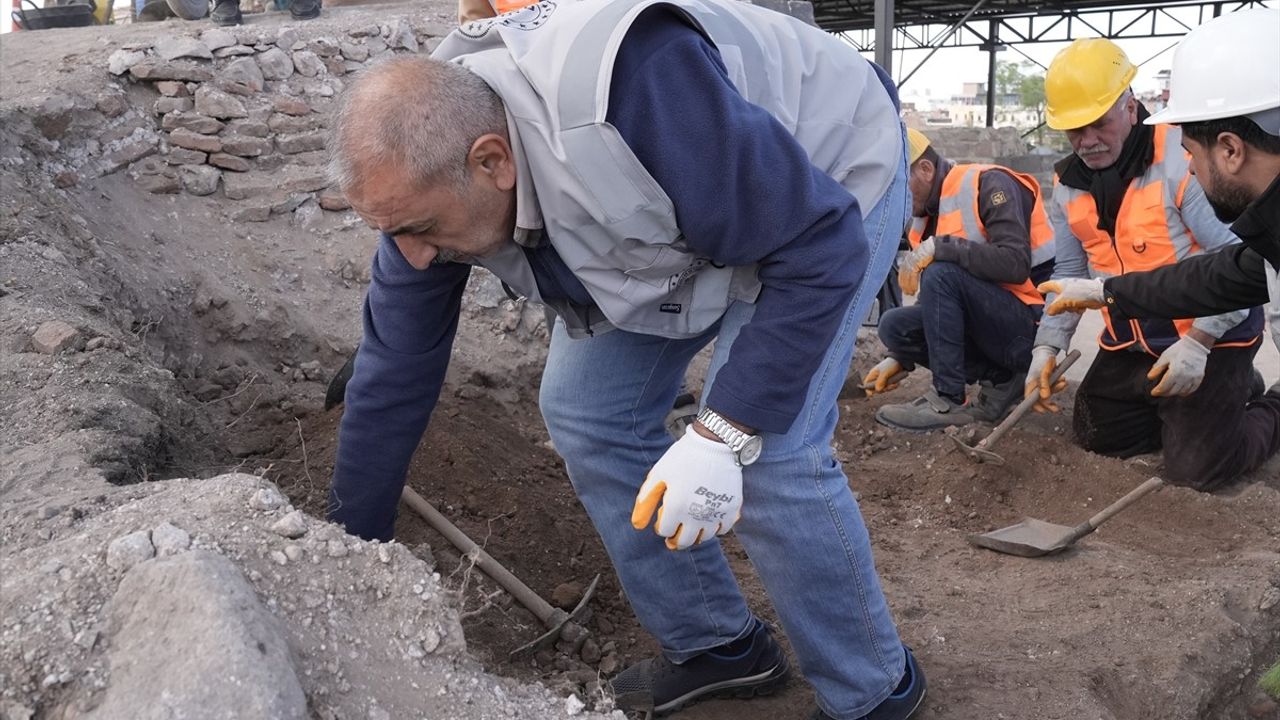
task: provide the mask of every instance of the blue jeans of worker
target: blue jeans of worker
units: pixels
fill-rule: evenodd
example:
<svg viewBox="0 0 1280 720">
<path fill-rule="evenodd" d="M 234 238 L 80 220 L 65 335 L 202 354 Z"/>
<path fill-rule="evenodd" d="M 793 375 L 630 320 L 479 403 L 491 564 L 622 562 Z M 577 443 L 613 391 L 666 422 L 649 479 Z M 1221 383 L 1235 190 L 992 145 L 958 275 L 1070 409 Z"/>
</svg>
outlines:
<svg viewBox="0 0 1280 720">
<path fill-rule="evenodd" d="M 932 370 L 934 388 L 941 396 L 963 397 L 966 384 L 985 380 L 999 384 L 1027 371 L 1042 305 L 1028 306 L 1007 290 L 994 283 L 976 277 L 958 264 L 934 261 L 922 273 L 918 300 L 916 305 L 893 309 L 880 320 L 879 335 L 890 356 L 907 366 L 920 365 Z"/>
<path fill-rule="evenodd" d="M 863 219 L 873 258 L 807 391 L 802 412 L 786 434 L 764 434 L 762 458 L 743 470 L 744 503 L 740 522 L 733 528 L 770 596 L 806 676 L 817 691 L 819 704 L 834 718 L 860 718 L 890 694 L 902 675 L 905 656 L 875 570 L 867 531 L 840 463 L 834 458 L 831 442 L 838 417 L 837 398 L 851 360 L 856 334 L 888 270 L 907 215 L 905 164 L 886 195 Z M 642 625 L 657 638 L 668 658 L 678 663 L 744 636 L 754 620 L 716 538 L 684 551 L 669 551 L 651 527 L 637 532 L 630 524 L 631 509 L 647 473 L 673 442 L 662 424 L 693 356 L 714 338 L 715 349 L 704 388 L 710 388 L 741 329 L 753 316 L 755 305 L 736 301 L 714 328 L 697 338 L 677 340 L 616 330 L 586 339 L 571 340 L 561 322 L 556 322 L 541 387 L 541 408 L 556 449 L 564 458 L 571 482 L 601 536 L 631 604 Z"/>
</svg>

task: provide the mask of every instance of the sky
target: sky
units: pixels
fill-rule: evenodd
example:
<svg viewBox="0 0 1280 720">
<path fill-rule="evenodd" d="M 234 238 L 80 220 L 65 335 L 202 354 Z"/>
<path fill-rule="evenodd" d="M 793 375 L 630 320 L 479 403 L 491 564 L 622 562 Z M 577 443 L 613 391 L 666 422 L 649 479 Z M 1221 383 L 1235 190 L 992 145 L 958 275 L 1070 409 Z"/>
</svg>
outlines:
<svg viewBox="0 0 1280 720">
<path fill-rule="evenodd" d="M 902 100 L 919 102 L 927 98 L 943 100 L 960 93 L 963 84 L 967 82 L 986 82 L 988 58 L 985 52 L 970 48 L 944 48 L 935 53 L 906 83 L 901 89 Z M 1116 41 L 1135 64 L 1141 64 L 1132 86 L 1139 93 L 1157 90 L 1156 72 L 1170 67 L 1178 37 L 1155 38 L 1123 39 Z M 1068 42 L 1018 44 L 1017 51 L 1010 49 L 998 53 L 998 61 L 1022 62 L 1027 60 L 1018 50 L 1047 67 L 1055 54 L 1065 47 Z M 895 50 L 893 60 L 893 76 L 899 81 L 927 56 L 928 50 Z M 1193 27 L 1199 22 L 1199 14 L 1196 8 L 1171 8 L 1166 11 L 1171 17 L 1159 16 L 1156 29 L 1182 30 L 1174 19 Z M 1280 0 L 1268 0 L 1262 5 L 1273 8 L 1280 7 Z M 1077 37 L 1088 37 L 1087 29 L 1077 24 Z M 1138 13 L 1130 12 L 1125 17 L 1133 17 Z M 1149 28 L 1151 22 L 1148 18 L 1144 25 Z M 1032 66 L 1033 71 L 1041 72 L 1040 68 Z"/>
</svg>

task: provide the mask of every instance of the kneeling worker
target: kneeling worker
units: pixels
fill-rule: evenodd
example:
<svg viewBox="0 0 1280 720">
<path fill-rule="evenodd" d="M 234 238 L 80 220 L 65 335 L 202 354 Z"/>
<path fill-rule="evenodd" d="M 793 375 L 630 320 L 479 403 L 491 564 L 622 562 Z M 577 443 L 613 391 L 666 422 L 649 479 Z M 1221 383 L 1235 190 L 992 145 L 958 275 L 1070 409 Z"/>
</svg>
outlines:
<svg viewBox="0 0 1280 720">
<path fill-rule="evenodd" d="M 1177 264 L 1204 251 L 1213 251 L 1240 242 L 1216 217 L 1199 183 L 1191 174 L 1180 128 L 1142 123 L 1149 115 L 1128 88 L 1136 70 L 1120 48 L 1106 39 L 1077 40 L 1055 57 L 1046 74 L 1047 121 L 1051 128 L 1065 131 L 1075 153 L 1057 164 L 1057 180 L 1047 209 L 1055 231 L 1057 257 L 1053 280 L 1102 278 Z M 1251 395 L 1252 364 L 1261 340 L 1262 318 L 1259 308 L 1185 320 L 1136 320 L 1120 317 L 1103 308 L 1106 326 L 1099 338 L 1101 349 L 1076 394 L 1073 422 L 1075 440 L 1087 450 L 1117 458 L 1164 449 L 1167 481 L 1203 489 L 1213 488 L 1238 474 L 1239 442 L 1227 420 L 1241 415 Z M 1045 410 L 1058 387 L 1048 386 L 1058 351 L 1068 347 L 1079 316 L 1068 313 L 1046 316 L 1040 324 L 1026 392 L 1038 392 Z"/>
<path fill-rule="evenodd" d="M 1269 303 L 1272 336 L 1280 346 L 1280 145 L 1280 9 L 1258 9 L 1230 13 L 1189 32 L 1173 58 L 1170 106 L 1148 119 L 1147 123 L 1179 123 L 1192 169 L 1218 219 L 1234 223 L 1230 228 L 1243 242 L 1211 254 L 1203 254 L 1147 272 L 1134 272 L 1107 279 L 1070 279 L 1046 283 L 1041 289 L 1056 296 L 1046 310 L 1049 315 L 1106 307 L 1114 320 L 1201 316 Z M 1201 427 L 1214 428 L 1189 445 L 1203 460 L 1193 464 L 1207 489 L 1255 469 L 1280 450 L 1280 382 L 1264 393 L 1255 377 L 1247 405 L 1225 396 L 1200 418 Z M 1255 373 L 1237 361 L 1234 382 L 1242 387 Z M 1206 351 L 1200 362 L 1212 364 L 1221 351 Z"/>
<path fill-rule="evenodd" d="M 903 430 L 926 431 L 976 421 L 998 421 L 1022 396 L 1023 377 L 1028 365 L 1043 300 L 1034 283 L 1048 278 L 1052 268 L 1054 242 L 1035 178 L 993 165 L 955 164 L 940 156 L 922 133 L 909 128 L 910 174 L 914 220 L 908 236 L 912 247 L 901 266 L 899 279 L 905 294 L 920 294 L 916 305 L 892 309 L 880 320 L 879 335 L 889 354 L 863 378 L 868 396 L 894 388 L 917 364 L 931 369 L 933 387 L 914 402 L 884 406 L 875 415 L 880 423 Z M 977 382 L 982 387 L 974 403 L 966 402 L 965 386 Z"/>
</svg>

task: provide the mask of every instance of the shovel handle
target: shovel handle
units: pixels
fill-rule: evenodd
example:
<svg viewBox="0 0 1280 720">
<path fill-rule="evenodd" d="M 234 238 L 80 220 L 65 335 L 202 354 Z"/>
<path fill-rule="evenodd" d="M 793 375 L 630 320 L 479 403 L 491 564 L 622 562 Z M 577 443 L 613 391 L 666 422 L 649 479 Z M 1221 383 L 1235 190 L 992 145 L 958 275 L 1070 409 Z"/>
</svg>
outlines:
<svg viewBox="0 0 1280 720">
<path fill-rule="evenodd" d="M 1034 393 L 1026 396 L 1004 421 L 999 424 L 987 437 L 980 441 L 976 447 L 980 449 L 987 449 L 994 444 L 1015 425 L 1028 412 L 1038 399 L 1038 394 Z M 1062 363 L 1057 366 L 1050 379 L 1050 388 L 1054 385 L 1064 376 L 1066 372 L 1080 357 L 1080 351 L 1072 350 L 1067 354 Z"/>
<path fill-rule="evenodd" d="M 568 617 L 567 613 L 550 605 L 473 541 L 419 494 L 406 485 L 402 492 L 402 500 L 421 516 L 434 529 L 442 534 L 461 552 L 473 556 L 477 567 L 501 586 L 527 609 L 534 613 L 543 624 L 550 626 Z"/>
<path fill-rule="evenodd" d="M 1118 500 L 1103 509 L 1089 519 L 1075 528 L 1072 533 L 1071 542 L 1091 533 L 1099 526 L 1146 495 L 1159 488 L 1164 484 L 1160 477 L 1152 477 Z"/>
</svg>

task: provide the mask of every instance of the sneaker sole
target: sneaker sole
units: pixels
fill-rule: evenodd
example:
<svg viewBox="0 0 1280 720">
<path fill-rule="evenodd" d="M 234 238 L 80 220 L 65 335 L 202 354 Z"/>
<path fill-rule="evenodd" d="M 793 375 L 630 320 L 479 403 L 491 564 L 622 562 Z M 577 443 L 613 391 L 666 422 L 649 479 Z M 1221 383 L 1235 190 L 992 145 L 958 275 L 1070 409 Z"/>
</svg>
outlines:
<svg viewBox="0 0 1280 720">
<path fill-rule="evenodd" d="M 942 431 L 952 427 L 963 427 L 975 424 L 979 421 L 971 419 L 970 422 L 936 426 L 927 428 L 918 428 L 905 426 L 897 424 L 882 417 L 877 413 L 875 417 L 876 422 L 887 427 L 900 431 L 916 434 L 924 434 Z"/>
<path fill-rule="evenodd" d="M 312 19 L 319 17 L 322 9 L 318 8 L 312 12 L 301 14 L 295 14 L 291 13 L 291 18 L 294 20 L 300 21 Z"/>
<path fill-rule="evenodd" d="M 732 698 L 741 699 L 771 695 L 786 685 L 789 680 L 789 666 L 784 656 L 779 664 L 765 672 L 754 676 L 739 678 L 703 687 L 662 705 L 654 707 L 652 712 L 656 716 L 665 715 L 679 710 L 687 706 L 704 700 Z"/>
</svg>

